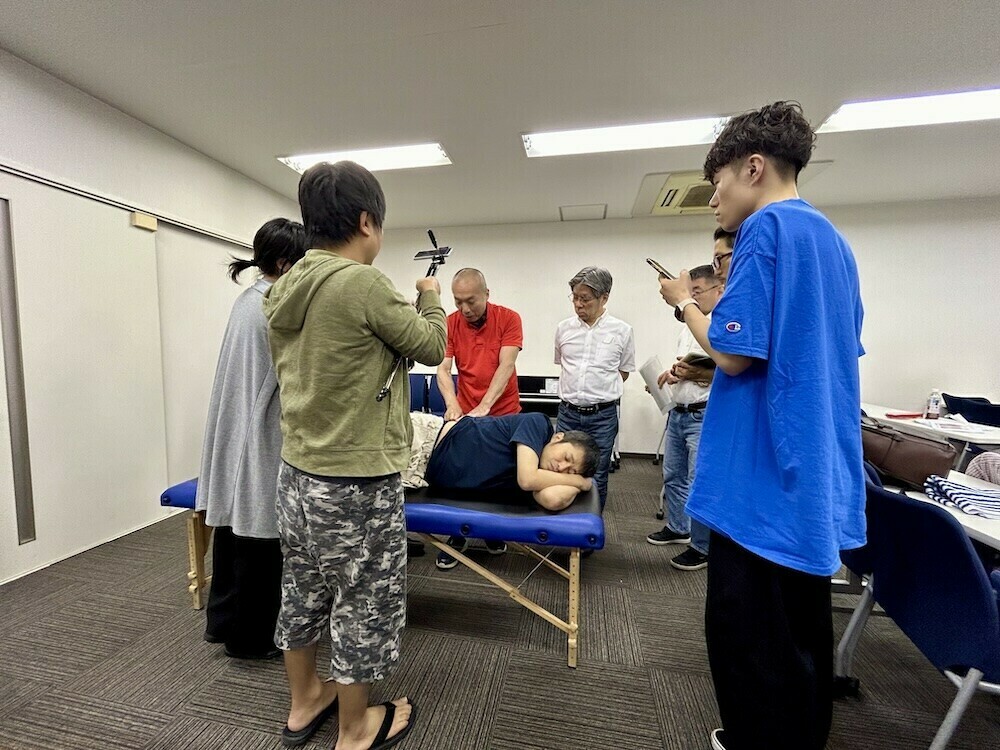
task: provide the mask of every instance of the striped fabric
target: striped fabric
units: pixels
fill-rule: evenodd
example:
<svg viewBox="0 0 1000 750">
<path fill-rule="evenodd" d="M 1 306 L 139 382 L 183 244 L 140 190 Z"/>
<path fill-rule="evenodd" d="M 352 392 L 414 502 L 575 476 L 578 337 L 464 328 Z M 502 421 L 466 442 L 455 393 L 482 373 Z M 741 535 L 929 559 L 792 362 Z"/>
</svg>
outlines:
<svg viewBox="0 0 1000 750">
<path fill-rule="evenodd" d="M 944 505 L 958 508 L 968 514 L 991 519 L 1000 519 L 1000 490 L 974 489 L 945 479 L 937 475 L 932 475 L 925 481 L 924 490 L 929 498 Z"/>
</svg>

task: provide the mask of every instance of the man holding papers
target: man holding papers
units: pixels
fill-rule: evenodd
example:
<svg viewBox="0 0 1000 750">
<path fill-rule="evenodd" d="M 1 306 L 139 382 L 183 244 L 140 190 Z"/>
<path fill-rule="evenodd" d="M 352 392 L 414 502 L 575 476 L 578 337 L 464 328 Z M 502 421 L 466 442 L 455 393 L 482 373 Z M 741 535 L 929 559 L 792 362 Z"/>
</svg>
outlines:
<svg viewBox="0 0 1000 750">
<path fill-rule="evenodd" d="M 650 544 L 659 545 L 685 544 L 689 547 L 669 562 L 674 568 L 690 571 L 707 567 L 710 530 L 688 516 L 685 511 L 689 488 L 693 477 L 705 408 L 714 372 L 714 364 L 685 325 L 678 338 L 677 361 L 659 376 L 657 386 L 670 389 L 674 405 L 668 415 L 663 462 L 663 482 L 667 521 L 662 530 L 649 534 L 646 539 Z M 709 264 L 690 270 L 692 296 L 703 313 L 708 316 L 722 295 L 724 286 Z"/>
</svg>

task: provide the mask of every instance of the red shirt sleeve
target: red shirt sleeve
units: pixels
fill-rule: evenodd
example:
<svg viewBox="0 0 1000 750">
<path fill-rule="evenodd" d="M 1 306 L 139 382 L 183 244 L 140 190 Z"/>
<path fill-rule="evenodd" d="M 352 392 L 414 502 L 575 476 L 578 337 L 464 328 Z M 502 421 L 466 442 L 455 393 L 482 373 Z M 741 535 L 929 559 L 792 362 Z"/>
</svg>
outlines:
<svg viewBox="0 0 1000 750">
<path fill-rule="evenodd" d="M 515 346 L 523 350 L 523 337 L 522 322 L 519 314 L 512 310 L 507 309 L 505 319 L 502 326 L 500 343 L 501 347 L 506 346 Z"/>
<path fill-rule="evenodd" d="M 455 317 L 458 313 L 451 313 L 447 319 L 447 333 L 445 355 L 444 353 L 445 358 L 454 358 L 455 324 L 456 322 Z"/>
</svg>

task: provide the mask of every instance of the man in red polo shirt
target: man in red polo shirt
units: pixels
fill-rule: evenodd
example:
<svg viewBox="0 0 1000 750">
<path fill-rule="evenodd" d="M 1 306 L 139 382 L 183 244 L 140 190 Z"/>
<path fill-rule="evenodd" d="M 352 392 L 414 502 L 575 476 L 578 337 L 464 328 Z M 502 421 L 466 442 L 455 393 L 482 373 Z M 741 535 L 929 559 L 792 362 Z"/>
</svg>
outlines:
<svg viewBox="0 0 1000 750">
<path fill-rule="evenodd" d="M 523 343 L 521 317 L 512 310 L 489 302 L 489 292 L 484 275 L 478 269 L 466 268 L 455 273 L 451 286 L 457 311 L 448 316 L 448 336 L 445 357 L 437 371 L 437 381 L 446 406 L 445 419 L 451 421 L 463 416 L 499 416 L 520 413 L 520 407 L 515 362 Z M 458 371 L 457 395 L 451 376 L 453 361 Z"/>
<path fill-rule="evenodd" d="M 448 330 L 445 358 L 437 369 L 437 381 L 446 406 L 445 421 L 457 420 L 462 417 L 500 416 L 521 413 L 515 363 L 524 341 L 520 316 L 512 310 L 489 302 L 489 290 L 482 272 L 473 268 L 465 268 L 456 273 L 452 282 L 452 292 L 457 310 L 447 317 Z M 448 570 L 457 566 L 457 559 L 440 551 L 435 563 L 439 569 Z M 488 553 L 498 555 L 507 551 L 504 541 L 485 540 Z M 460 551 L 465 550 L 469 540 L 462 537 L 450 537 L 447 543 Z M 453 361 L 458 371 L 457 393 L 451 376 Z"/>
</svg>

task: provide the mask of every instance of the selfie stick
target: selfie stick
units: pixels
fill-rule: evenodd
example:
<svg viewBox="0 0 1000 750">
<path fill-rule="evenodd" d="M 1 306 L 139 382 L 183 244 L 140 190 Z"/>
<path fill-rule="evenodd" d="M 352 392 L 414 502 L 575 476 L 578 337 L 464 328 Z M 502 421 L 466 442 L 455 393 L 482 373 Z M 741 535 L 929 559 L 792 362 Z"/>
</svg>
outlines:
<svg viewBox="0 0 1000 750">
<path fill-rule="evenodd" d="M 433 252 L 429 253 L 431 260 L 426 276 L 431 277 L 436 276 L 439 266 L 444 265 L 446 256 L 452 251 L 450 247 L 439 248 L 433 231 L 429 229 L 427 232 L 433 248 Z M 377 402 L 383 401 L 388 395 L 396 373 L 402 360 L 402 355 L 397 353 L 386 381 L 376 397 Z M 423 259 L 428 256 L 428 251 L 421 251 L 415 256 L 415 260 Z M 413 364 L 412 360 L 408 360 L 408 369 L 412 368 Z"/>
</svg>

